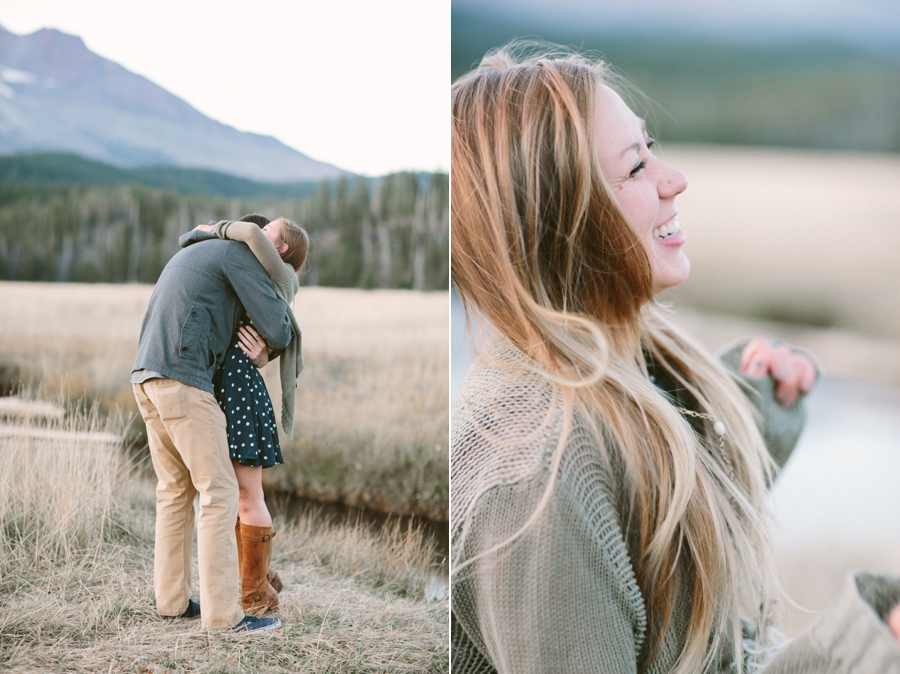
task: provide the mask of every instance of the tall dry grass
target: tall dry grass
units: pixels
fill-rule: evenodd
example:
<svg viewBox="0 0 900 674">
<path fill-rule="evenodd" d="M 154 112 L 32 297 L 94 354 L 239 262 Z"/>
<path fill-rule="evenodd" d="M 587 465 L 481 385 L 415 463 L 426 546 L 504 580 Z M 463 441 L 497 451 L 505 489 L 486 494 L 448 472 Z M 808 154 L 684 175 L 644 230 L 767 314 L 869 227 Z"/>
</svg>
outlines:
<svg viewBox="0 0 900 674">
<path fill-rule="evenodd" d="M 137 477 L 117 444 L 109 442 L 109 436 L 121 435 L 122 424 L 103 420 L 94 412 L 75 411 L 58 419 L 10 432 L 11 423 L 4 424 L 0 438 L 0 667 L 8 671 L 196 672 L 355 672 L 359 671 L 446 672 L 449 667 L 446 601 L 426 601 L 425 588 L 434 573 L 434 544 L 420 528 L 335 526 L 310 513 L 291 525 L 278 521 L 273 562 L 285 583 L 279 614 L 285 627 L 258 640 L 203 632 L 196 621 L 168 621 L 156 616 L 153 601 L 152 574 L 154 499 L 152 484 Z"/>
<path fill-rule="evenodd" d="M 435 519 L 447 519 L 449 499 L 449 293 L 309 289 L 295 303 L 303 316 L 305 369 L 297 389 L 295 441 L 281 441 L 286 466 L 264 472 L 270 485 L 310 495 L 395 513 L 423 515 Z M 281 406 L 276 368 L 266 367 L 264 375 L 275 405 Z"/>
<path fill-rule="evenodd" d="M 281 437 L 286 464 L 264 472 L 271 486 L 313 497 L 445 520 L 449 500 L 448 436 L 448 365 L 449 293 L 302 288 L 293 305 L 302 329 L 306 368 L 298 383 L 294 442 Z M 106 410 L 119 409 L 138 415 L 129 380 L 143 316 L 153 287 L 148 285 L 60 284 L 0 282 L 0 366 L 17 370 L 19 379 L 40 381 L 47 390 L 62 391 L 67 397 L 99 400 Z M 276 362 L 262 371 L 277 410 L 281 403 Z"/>
<path fill-rule="evenodd" d="M 283 525 L 277 536 L 277 558 L 279 563 L 294 562 L 315 566 L 338 578 L 352 579 L 369 587 L 419 599 L 425 597 L 433 579 L 447 573 L 446 562 L 436 566 L 437 553 L 435 541 L 423 527 L 414 525 L 406 526 L 398 518 L 379 528 L 359 521 L 349 524 L 335 524 L 315 511 L 308 511 L 299 517 Z"/>
<path fill-rule="evenodd" d="M 13 668 L 20 653 L 66 634 L 85 635 L 99 624 L 118 625 L 127 614 L 150 612 L 146 598 L 127 608 L 120 599 L 128 590 L 127 559 L 139 565 L 150 549 L 153 523 L 140 499 L 148 490 L 135 487 L 134 474 L 118 445 L 109 443 L 108 436 L 121 436 L 121 426 L 104 419 L 94 410 L 42 423 L 29 418 L 26 433 L 10 431 L 23 428 L 27 419 L 8 419 L 0 443 L 0 661 Z"/>
<path fill-rule="evenodd" d="M 0 575 L 5 580 L 17 577 L 22 569 L 63 565 L 78 557 L 99 564 L 119 543 L 145 539 L 149 531 L 135 519 L 131 501 L 123 487 L 136 476 L 119 446 L 109 442 L 110 438 L 121 437 L 121 425 L 102 417 L 95 406 L 90 412 L 43 423 L 28 418 L 29 431 L 13 434 L 8 429 L 23 427 L 24 419 L 10 419 L 0 440 Z"/>
</svg>

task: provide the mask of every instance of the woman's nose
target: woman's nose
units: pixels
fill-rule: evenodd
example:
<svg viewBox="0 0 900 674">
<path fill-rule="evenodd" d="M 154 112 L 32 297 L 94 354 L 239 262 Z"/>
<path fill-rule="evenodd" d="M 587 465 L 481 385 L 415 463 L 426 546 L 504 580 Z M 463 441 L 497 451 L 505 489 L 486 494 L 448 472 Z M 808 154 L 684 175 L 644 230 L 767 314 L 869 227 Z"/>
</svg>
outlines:
<svg viewBox="0 0 900 674">
<path fill-rule="evenodd" d="M 666 164 L 659 186 L 659 192 L 661 197 L 670 198 L 682 193 L 688 186 L 688 181 L 686 175 L 680 171 L 671 167 Z"/>
</svg>

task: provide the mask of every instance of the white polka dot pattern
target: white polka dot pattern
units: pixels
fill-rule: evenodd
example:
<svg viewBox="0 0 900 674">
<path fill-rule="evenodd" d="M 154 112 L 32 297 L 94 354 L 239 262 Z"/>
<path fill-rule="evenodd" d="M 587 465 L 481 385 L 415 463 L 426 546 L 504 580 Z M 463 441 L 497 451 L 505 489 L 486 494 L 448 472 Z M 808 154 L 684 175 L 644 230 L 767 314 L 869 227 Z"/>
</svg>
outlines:
<svg viewBox="0 0 900 674">
<path fill-rule="evenodd" d="M 284 463 L 280 448 L 273 406 L 262 377 L 247 355 L 240 349 L 236 334 L 230 345 L 222 368 L 217 371 L 214 384 L 217 400 L 226 417 L 231 459 L 239 461 L 243 465 L 269 467 Z M 246 393 L 238 399 L 235 392 Z"/>
</svg>

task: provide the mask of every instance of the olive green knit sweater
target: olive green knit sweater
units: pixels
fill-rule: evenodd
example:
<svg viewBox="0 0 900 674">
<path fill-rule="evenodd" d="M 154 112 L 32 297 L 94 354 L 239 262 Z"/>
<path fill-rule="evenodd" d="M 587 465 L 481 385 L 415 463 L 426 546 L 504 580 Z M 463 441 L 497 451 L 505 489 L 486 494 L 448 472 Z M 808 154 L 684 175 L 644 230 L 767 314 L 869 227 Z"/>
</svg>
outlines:
<svg viewBox="0 0 900 674">
<path fill-rule="evenodd" d="M 621 524 L 624 519 L 612 480 L 592 434 L 576 418 L 566 441 L 550 501 L 515 543 L 486 555 L 454 574 L 452 583 L 451 652 L 453 674 L 500 672 L 516 674 L 540 673 L 667 674 L 673 670 L 686 632 L 690 598 L 679 598 L 660 650 L 650 658 L 646 610 Z M 521 529 L 535 510 L 549 479 L 551 457 L 561 437 L 562 418 L 550 384 L 521 365 L 522 355 L 507 350 L 511 358 L 474 361 L 455 401 L 452 424 L 451 534 L 455 567 L 502 542 Z M 764 657 L 766 674 L 900 674 L 900 648 L 882 618 L 900 598 L 900 580 L 861 575 L 848 582 L 843 599 L 802 635 Z M 785 410 L 775 400 L 772 380 L 746 380 L 759 395 L 750 395 L 764 419 L 763 435 L 777 464 L 783 465 L 796 443 L 805 418 L 802 403 Z M 713 673 L 735 671 L 732 646 L 728 643 L 712 668 Z M 723 361 L 735 371 L 742 345 L 723 355 Z M 746 634 L 745 657 L 756 645 Z"/>
</svg>

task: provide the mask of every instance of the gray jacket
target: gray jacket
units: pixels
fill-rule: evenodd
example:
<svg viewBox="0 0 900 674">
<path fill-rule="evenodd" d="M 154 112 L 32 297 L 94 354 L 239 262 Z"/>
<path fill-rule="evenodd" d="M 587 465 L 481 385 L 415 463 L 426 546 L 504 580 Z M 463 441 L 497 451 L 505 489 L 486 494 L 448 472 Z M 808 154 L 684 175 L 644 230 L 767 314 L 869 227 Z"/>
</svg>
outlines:
<svg viewBox="0 0 900 674">
<path fill-rule="evenodd" d="M 171 259 L 164 269 L 153 292 L 143 321 L 137 355 L 132 370 L 150 370 L 213 394 L 213 374 L 223 358 L 244 309 L 271 349 L 283 349 L 291 340 L 291 327 L 284 302 L 277 297 L 271 280 L 260 263 L 246 245 L 206 235 L 192 235 L 183 243 L 187 245 Z M 200 240 L 206 241 L 205 246 L 189 245 Z"/>
</svg>

